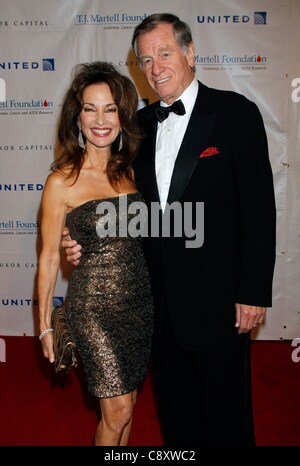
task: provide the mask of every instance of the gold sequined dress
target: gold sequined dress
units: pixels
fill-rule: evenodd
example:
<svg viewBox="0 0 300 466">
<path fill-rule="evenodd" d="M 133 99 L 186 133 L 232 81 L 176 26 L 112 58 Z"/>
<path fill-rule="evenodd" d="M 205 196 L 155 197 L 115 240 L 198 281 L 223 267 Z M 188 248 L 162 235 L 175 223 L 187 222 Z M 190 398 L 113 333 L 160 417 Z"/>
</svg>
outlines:
<svg viewBox="0 0 300 466">
<path fill-rule="evenodd" d="M 126 233 L 126 224 L 130 232 L 130 223 L 140 211 L 132 213 L 143 200 L 141 193 L 132 193 L 118 197 L 100 200 L 91 200 L 73 209 L 67 216 L 66 225 L 70 231 L 71 237 L 81 244 L 83 254 L 78 265 L 74 269 L 68 286 L 66 302 L 68 320 L 77 345 L 78 350 L 84 366 L 90 392 L 99 398 L 117 396 L 133 391 L 145 380 L 150 351 L 153 326 L 153 306 L 148 272 L 143 251 L 143 237 Z"/>
</svg>

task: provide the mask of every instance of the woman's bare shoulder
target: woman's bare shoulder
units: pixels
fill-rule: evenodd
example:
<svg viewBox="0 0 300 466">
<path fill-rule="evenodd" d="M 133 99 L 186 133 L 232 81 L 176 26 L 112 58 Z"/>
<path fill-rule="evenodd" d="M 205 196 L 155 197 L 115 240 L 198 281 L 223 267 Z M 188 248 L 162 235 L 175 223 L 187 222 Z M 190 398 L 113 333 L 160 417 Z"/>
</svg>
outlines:
<svg viewBox="0 0 300 466">
<path fill-rule="evenodd" d="M 64 188 L 70 186 L 72 183 L 72 176 L 70 177 L 71 172 L 71 168 L 66 168 L 62 169 L 58 170 L 55 170 L 49 174 L 46 180 L 46 185 L 51 186 L 59 188 Z"/>
</svg>

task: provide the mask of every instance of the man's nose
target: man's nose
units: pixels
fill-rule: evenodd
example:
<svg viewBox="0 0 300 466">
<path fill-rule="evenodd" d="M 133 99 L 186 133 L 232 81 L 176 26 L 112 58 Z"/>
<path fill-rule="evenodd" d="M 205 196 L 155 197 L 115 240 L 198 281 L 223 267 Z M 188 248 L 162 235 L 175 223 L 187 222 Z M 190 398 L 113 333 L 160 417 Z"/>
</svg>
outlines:
<svg viewBox="0 0 300 466">
<path fill-rule="evenodd" d="M 152 74 L 157 76 L 161 74 L 161 73 L 164 69 L 165 68 L 163 64 L 158 59 L 154 59 L 153 61 L 152 68 Z"/>
</svg>

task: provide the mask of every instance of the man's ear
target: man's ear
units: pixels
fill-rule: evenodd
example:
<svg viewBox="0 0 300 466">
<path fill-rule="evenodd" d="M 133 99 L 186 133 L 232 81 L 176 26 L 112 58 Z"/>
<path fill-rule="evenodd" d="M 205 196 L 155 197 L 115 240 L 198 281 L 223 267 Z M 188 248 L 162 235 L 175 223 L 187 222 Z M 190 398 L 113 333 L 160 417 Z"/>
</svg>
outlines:
<svg viewBox="0 0 300 466">
<path fill-rule="evenodd" d="M 187 56 L 189 66 L 192 68 L 194 68 L 195 64 L 195 52 L 194 43 L 192 42 L 189 44 Z"/>
</svg>

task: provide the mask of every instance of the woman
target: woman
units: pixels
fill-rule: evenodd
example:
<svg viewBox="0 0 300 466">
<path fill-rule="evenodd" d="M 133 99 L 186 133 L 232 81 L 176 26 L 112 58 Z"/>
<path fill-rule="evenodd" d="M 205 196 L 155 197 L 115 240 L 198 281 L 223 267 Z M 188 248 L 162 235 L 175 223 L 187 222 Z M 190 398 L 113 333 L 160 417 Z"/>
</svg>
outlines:
<svg viewBox="0 0 300 466">
<path fill-rule="evenodd" d="M 133 83 L 108 63 L 95 62 L 76 66 L 72 83 L 64 98 L 58 129 L 60 152 L 59 159 L 52 164 L 52 172 L 46 180 L 42 201 L 42 223 L 41 228 L 43 245 L 39 261 L 38 292 L 41 339 L 44 356 L 54 363 L 53 338 L 50 326 L 53 296 L 60 260 L 61 231 L 66 224 L 71 234 L 83 247 L 83 255 L 79 264 L 73 272 L 68 287 L 66 302 L 67 316 L 85 371 L 90 392 L 99 398 L 102 415 L 95 434 L 95 445 L 122 446 L 128 443 L 137 388 L 145 378 L 151 343 L 153 313 L 149 279 L 142 247 L 142 238 L 118 235 L 119 222 L 130 221 L 130 215 L 121 208 L 120 199 L 128 205 L 143 201 L 141 194 L 137 192 L 133 178 L 132 163 L 137 152 L 141 138 L 141 132 L 136 120 L 137 94 Z M 106 225 L 116 225 L 116 235 L 105 235 Z"/>
</svg>

